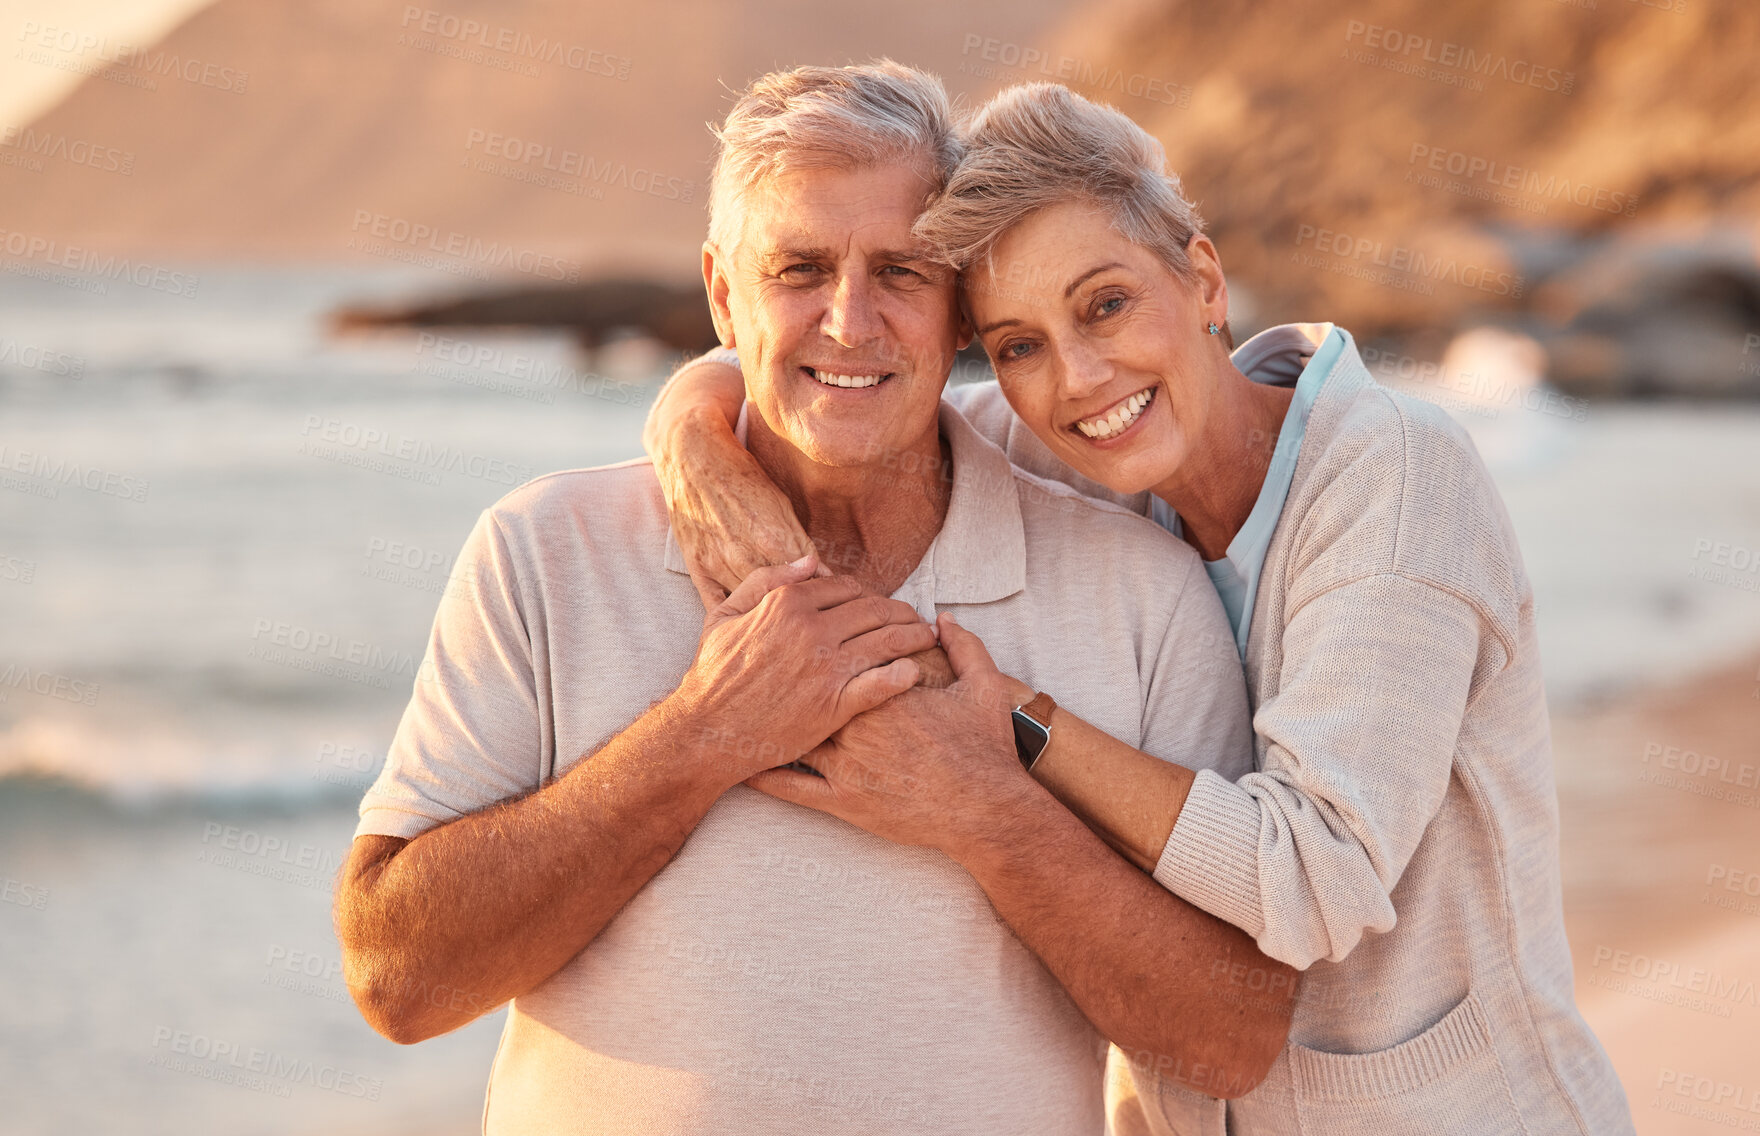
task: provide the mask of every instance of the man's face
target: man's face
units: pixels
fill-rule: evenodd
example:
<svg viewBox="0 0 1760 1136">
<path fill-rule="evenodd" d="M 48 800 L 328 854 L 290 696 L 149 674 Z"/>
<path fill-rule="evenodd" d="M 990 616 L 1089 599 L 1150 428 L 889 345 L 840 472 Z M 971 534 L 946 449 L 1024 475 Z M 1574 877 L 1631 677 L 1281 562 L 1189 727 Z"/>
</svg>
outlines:
<svg viewBox="0 0 1760 1136">
<path fill-rule="evenodd" d="M 745 193 L 742 241 L 730 259 L 705 245 L 705 274 L 718 325 L 740 355 L 748 393 L 762 425 L 813 461 L 833 467 L 857 467 L 918 448 L 935 435 L 938 400 L 957 351 L 970 338 L 959 312 L 954 273 L 930 261 L 909 231 L 926 198 L 927 183 L 921 166 L 902 162 L 874 167 L 797 169 L 761 183 Z"/>
</svg>

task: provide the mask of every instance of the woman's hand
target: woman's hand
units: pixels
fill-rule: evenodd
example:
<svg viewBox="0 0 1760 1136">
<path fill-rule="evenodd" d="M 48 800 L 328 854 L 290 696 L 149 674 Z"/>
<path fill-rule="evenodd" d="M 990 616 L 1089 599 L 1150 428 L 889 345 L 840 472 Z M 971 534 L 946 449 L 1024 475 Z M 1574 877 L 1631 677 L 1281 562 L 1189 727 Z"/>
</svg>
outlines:
<svg viewBox="0 0 1760 1136">
<path fill-rule="evenodd" d="M 815 562 L 806 557 L 791 564 L 760 568 L 708 613 L 696 657 L 671 699 L 677 708 L 702 727 L 702 742 L 719 746 L 737 773 L 736 781 L 762 769 L 792 761 L 817 746 L 856 715 L 872 709 L 913 685 L 918 675 L 908 656 L 934 643 L 935 632 L 907 603 L 865 594 L 850 577 L 813 577 Z"/>
<path fill-rule="evenodd" d="M 939 631 L 958 680 L 945 690 L 908 690 L 850 718 L 839 730 L 801 760 L 819 775 L 790 768 L 773 768 L 749 777 L 745 784 L 770 795 L 833 815 L 895 843 L 937 847 L 950 855 L 970 840 L 987 838 L 1002 826 L 1019 794 L 1040 792 L 1029 783 L 1017 758 L 1009 718 L 1011 681 L 998 671 L 980 639 L 944 614 L 939 621 Z"/>
<path fill-rule="evenodd" d="M 674 533 L 707 610 L 715 607 L 757 568 L 792 562 L 815 551 L 787 499 L 734 436 L 732 427 L 745 394 L 740 371 L 719 362 L 688 365 L 668 384 L 650 414 L 643 436 L 669 510 Z"/>
</svg>

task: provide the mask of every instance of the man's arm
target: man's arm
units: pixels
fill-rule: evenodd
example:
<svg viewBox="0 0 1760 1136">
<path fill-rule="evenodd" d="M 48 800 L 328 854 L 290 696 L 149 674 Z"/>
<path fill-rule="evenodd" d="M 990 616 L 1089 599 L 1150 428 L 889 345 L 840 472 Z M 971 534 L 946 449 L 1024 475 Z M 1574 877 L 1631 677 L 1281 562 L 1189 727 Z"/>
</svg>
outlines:
<svg viewBox="0 0 1760 1136">
<path fill-rule="evenodd" d="M 335 916 L 349 988 L 368 1023 L 389 1039 L 405 1045 L 450 1031 L 546 980 L 587 945 L 633 895 L 672 858 L 728 784 L 703 738 L 701 719 L 675 696 L 652 709 L 600 750 L 538 793 L 474 813 L 408 840 L 371 834 L 356 839 L 338 887 Z"/>
<path fill-rule="evenodd" d="M 746 783 L 773 795 L 830 813 L 892 841 L 936 847 L 968 870 L 1022 942 L 1041 959 L 1101 1034 L 1146 1067 L 1189 1087 L 1220 1098 L 1240 1096 L 1263 1079 L 1287 1038 L 1298 977 L 1293 969 L 1263 957 L 1248 934 L 1186 902 L 1114 854 L 1077 818 L 1023 772 L 1014 750 L 1008 711 L 1022 701 L 977 638 L 943 614 L 940 634 L 960 680 L 950 691 L 912 691 L 853 721 L 805 760 L 824 778 L 787 770 L 763 771 Z"/>
<path fill-rule="evenodd" d="M 1022 778 L 1014 795 L 996 798 L 996 823 L 988 833 L 972 832 L 946 850 L 980 884 L 999 915 L 1053 973 L 1098 1031 L 1137 1063 L 1193 1090 L 1228 1100 L 1246 1094 L 1266 1076 L 1287 1038 L 1300 973 L 1263 955 L 1248 934 L 1185 902 L 1115 855 L 1077 818 L 1047 793 Z"/>
<path fill-rule="evenodd" d="M 631 896 L 665 865 L 723 791 L 766 765 L 802 754 L 853 715 L 908 687 L 918 677 L 915 665 L 902 658 L 933 640 L 933 631 L 902 602 L 860 595 L 859 584 L 846 577 L 809 579 L 816 565 L 809 559 L 756 572 L 709 616 L 696 659 L 676 691 L 562 777 L 533 793 L 485 806 L 406 841 L 368 834 L 358 838 L 339 882 L 335 912 L 347 980 L 365 1018 L 386 1037 L 408 1044 L 457 1027 L 545 980 L 585 947 Z M 422 760 L 472 764 L 462 778 L 497 785 L 494 756 L 474 753 L 481 738 L 517 738 L 524 730 L 497 720 L 533 712 L 523 665 L 502 666 L 521 649 L 498 571 L 480 527 L 467 549 L 472 595 L 442 610 L 425 670 L 433 673 L 405 720 L 435 718 L 442 751 Z M 719 740 L 752 734 L 762 724 L 778 748 L 743 755 Z"/>
</svg>

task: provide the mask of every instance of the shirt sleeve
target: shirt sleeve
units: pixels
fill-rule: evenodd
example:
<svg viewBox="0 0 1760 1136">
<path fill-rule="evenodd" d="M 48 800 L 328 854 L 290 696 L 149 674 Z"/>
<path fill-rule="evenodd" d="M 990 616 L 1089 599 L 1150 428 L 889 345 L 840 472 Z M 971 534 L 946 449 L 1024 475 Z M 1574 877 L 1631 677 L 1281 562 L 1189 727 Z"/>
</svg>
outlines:
<svg viewBox="0 0 1760 1136">
<path fill-rule="evenodd" d="M 1244 674 L 1227 616 L 1196 555 L 1190 555 L 1177 606 L 1159 648 L 1145 688 L 1141 749 L 1152 756 L 1196 770 L 1210 770 L 1232 782 L 1253 768 L 1253 735 Z"/>
<path fill-rule="evenodd" d="M 1303 970 L 1320 959 L 1343 960 L 1367 932 L 1384 933 L 1396 924 L 1391 894 L 1445 795 L 1479 653 L 1481 621 L 1477 607 L 1455 594 L 1399 574 L 1379 574 L 1337 586 L 1306 603 L 1285 626 L 1279 691 L 1259 706 L 1253 725 L 1264 744 L 1261 768 L 1234 780 L 1213 772 L 1200 772 L 1153 875 L 1185 899 L 1252 934 L 1265 954 Z"/>
<path fill-rule="evenodd" d="M 428 829 L 540 787 L 542 725 L 535 685 L 532 650 L 509 549 L 492 513 L 485 510 L 468 537 L 438 609 L 414 688 L 379 776 L 363 798 L 356 835 L 376 834 L 411 838 Z"/>
</svg>

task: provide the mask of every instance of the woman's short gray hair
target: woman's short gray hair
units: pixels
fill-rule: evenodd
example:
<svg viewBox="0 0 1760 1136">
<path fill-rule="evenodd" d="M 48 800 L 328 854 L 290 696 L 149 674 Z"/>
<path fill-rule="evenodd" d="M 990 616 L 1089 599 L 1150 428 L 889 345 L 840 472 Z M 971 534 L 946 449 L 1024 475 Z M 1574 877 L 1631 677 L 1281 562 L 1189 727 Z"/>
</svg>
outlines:
<svg viewBox="0 0 1760 1136">
<path fill-rule="evenodd" d="M 791 169 L 821 167 L 860 168 L 897 160 L 925 159 L 925 197 L 940 192 L 962 153 L 954 113 L 943 84 L 935 75 L 884 58 L 869 63 L 840 67 L 807 66 L 763 75 L 742 94 L 720 128 L 710 127 L 719 144 L 709 186 L 709 240 L 729 255 L 740 241 L 742 194 L 759 181 Z"/>
<path fill-rule="evenodd" d="M 1153 251 L 1177 276 L 1192 279 L 1186 244 L 1204 226 L 1195 205 L 1184 196 L 1178 176 L 1168 171 L 1162 145 L 1121 111 L 1089 101 L 1058 83 L 1034 82 L 1005 88 L 976 113 L 966 133 L 966 153 L 941 194 L 916 222 L 916 233 L 935 247 L 946 261 L 962 271 L 987 258 L 998 238 L 1034 212 L 1072 199 L 1091 201 L 1111 213 L 1113 226 L 1125 239 Z"/>
</svg>

